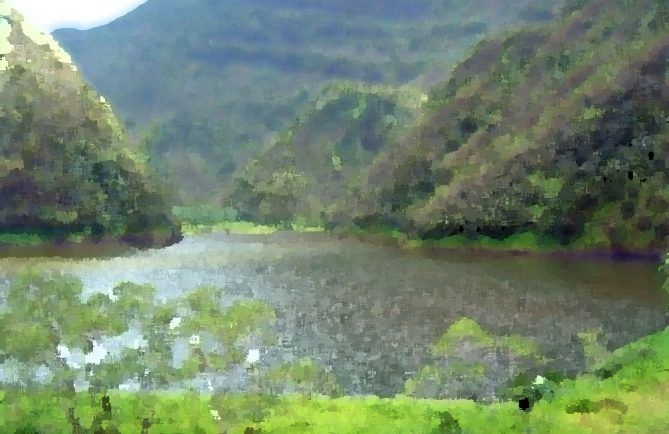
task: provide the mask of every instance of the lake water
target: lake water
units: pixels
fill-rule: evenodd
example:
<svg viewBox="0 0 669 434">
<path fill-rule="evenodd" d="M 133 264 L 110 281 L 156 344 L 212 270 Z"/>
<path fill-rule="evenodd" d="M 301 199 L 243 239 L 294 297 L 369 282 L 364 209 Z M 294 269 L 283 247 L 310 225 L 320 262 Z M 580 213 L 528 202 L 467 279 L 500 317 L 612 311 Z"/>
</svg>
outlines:
<svg viewBox="0 0 669 434">
<path fill-rule="evenodd" d="M 280 345 L 262 349 L 261 361 L 266 364 L 308 356 L 331 369 L 347 393 L 390 396 L 401 391 L 405 381 L 430 359 L 430 346 L 458 318 L 468 316 L 495 335 L 514 334 L 536 337 L 556 368 L 578 372 L 583 369 L 582 347 L 575 338 L 577 332 L 601 328 L 611 349 L 667 326 L 667 298 L 660 290 L 662 278 L 655 265 L 646 263 L 562 260 L 526 256 L 504 257 L 480 257 L 453 253 L 434 255 L 366 244 L 352 240 L 336 240 L 321 234 L 278 233 L 270 236 L 241 236 L 214 234 L 188 237 L 179 244 L 160 250 L 143 251 L 108 259 L 0 258 L 0 272 L 8 274 L 28 265 L 70 272 L 82 278 L 88 291 L 108 291 L 119 281 L 156 284 L 161 298 L 171 298 L 202 284 L 212 284 L 224 288 L 227 300 L 254 298 L 267 301 L 277 311 Z M 237 384 L 229 376 L 226 385 Z"/>
</svg>

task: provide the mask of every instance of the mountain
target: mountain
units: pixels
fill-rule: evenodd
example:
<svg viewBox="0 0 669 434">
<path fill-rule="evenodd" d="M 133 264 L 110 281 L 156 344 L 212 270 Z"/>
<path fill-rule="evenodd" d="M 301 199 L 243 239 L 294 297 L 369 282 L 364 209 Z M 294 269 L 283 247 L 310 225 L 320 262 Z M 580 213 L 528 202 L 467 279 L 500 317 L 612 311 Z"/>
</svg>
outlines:
<svg viewBox="0 0 669 434">
<path fill-rule="evenodd" d="M 237 209 L 241 218 L 273 224 L 299 219 L 308 224 L 318 224 L 322 222 L 327 208 L 342 198 L 357 181 L 358 177 L 389 142 L 396 138 L 404 128 L 413 122 L 419 111 L 421 95 L 409 88 L 399 89 L 346 82 L 335 82 L 323 89 L 302 116 L 257 157 L 252 159 L 242 170 L 237 172 L 223 193 L 223 202 Z"/>
<path fill-rule="evenodd" d="M 218 196 L 220 185 L 268 143 L 273 135 L 295 120 L 297 114 L 308 108 L 311 98 L 331 80 L 350 80 L 372 84 L 398 85 L 409 81 L 418 86 L 434 83 L 485 34 L 519 22 L 550 20 L 560 2 L 525 0 L 516 1 L 484 0 L 386 0 L 367 2 L 352 0 L 149 0 L 134 11 L 105 26 L 85 31 L 62 29 L 54 32 L 54 36 L 72 55 L 86 79 L 107 96 L 124 120 L 134 140 L 142 140 L 152 159 L 152 165 L 179 189 L 184 202 L 201 202 Z"/>
<path fill-rule="evenodd" d="M 0 233 L 29 233 L 62 240 L 74 234 L 99 239 L 104 237 L 119 238 L 144 245 L 169 243 L 179 237 L 179 226 L 173 219 L 166 204 L 164 188 L 152 178 L 140 155 L 126 147 L 121 126 L 105 99 L 90 88 L 80 76 L 69 55 L 49 36 L 36 30 L 4 0 L 0 0 Z"/>
<path fill-rule="evenodd" d="M 540 238 L 580 247 L 618 249 L 666 249 L 669 245 L 669 21 L 669 3 L 662 0 L 583 0 L 567 2 L 561 18 L 549 26 L 533 26 L 479 42 L 472 55 L 458 66 L 447 81 L 431 89 L 425 115 L 405 136 L 386 147 L 374 160 L 356 192 L 351 192 L 328 217 L 334 223 L 354 222 L 365 227 L 380 225 L 395 227 L 421 239 L 437 239 L 452 235 L 473 238 L 483 235 L 497 239 L 531 231 Z"/>
</svg>

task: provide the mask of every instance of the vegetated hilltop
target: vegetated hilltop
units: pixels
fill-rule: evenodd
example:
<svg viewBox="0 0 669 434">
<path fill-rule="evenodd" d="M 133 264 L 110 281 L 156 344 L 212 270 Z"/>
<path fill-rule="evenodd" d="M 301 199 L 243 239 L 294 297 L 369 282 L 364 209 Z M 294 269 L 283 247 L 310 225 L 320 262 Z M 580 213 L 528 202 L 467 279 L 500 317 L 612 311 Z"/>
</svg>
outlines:
<svg viewBox="0 0 669 434">
<path fill-rule="evenodd" d="M 423 239 L 437 239 L 458 234 L 464 239 L 483 235 L 498 239 L 527 231 L 539 236 L 535 240 L 565 243 L 575 247 L 636 250 L 665 250 L 669 244 L 669 37 L 669 2 L 658 0 L 595 0 L 570 2 L 557 22 L 547 27 L 530 27 L 481 42 L 471 56 L 456 68 L 449 80 L 432 89 L 426 113 L 416 127 L 381 153 L 369 169 L 359 193 L 350 195 L 329 218 L 336 223 L 354 222 L 362 226 L 392 226 Z"/>
<path fill-rule="evenodd" d="M 181 191 L 184 203 L 201 202 L 218 196 L 220 184 L 266 144 L 272 135 L 294 121 L 296 115 L 306 108 L 311 95 L 332 79 L 345 79 L 368 83 L 397 85 L 411 81 L 417 84 L 432 83 L 485 34 L 513 23 L 550 20 L 557 5 L 549 1 L 449 0 L 388 0 L 365 2 L 351 0 L 283 1 L 257 0 L 150 0 L 127 15 L 105 26 L 84 31 L 65 29 L 55 31 L 54 36 L 72 55 L 86 78 L 110 99 L 136 138 L 143 136 L 154 166 Z"/>
<path fill-rule="evenodd" d="M 263 152 L 235 175 L 225 190 L 223 202 L 237 209 L 241 218 L 271 224 L 300 220 L 307 224 L 321 224 L 328 207 L 344 196 L 358 181 L 359 174 L 372 162 L 374 157 L 408 125 L 414 120 L 419 108 L 421 95 L 409 89 L 400 90 L 378 86 L 360 85 L 349 82 L 336 82 L 326 87 L 312 103 L 310 107 L 297 122 L 285 131 Z"/>
<path fill-rule="evenodd" d="M 0 232 L 7 234 L 33 234 L 62 240 L 73 235 L 96 238 L 120 238 L 142 244 L 163 244 L 179 237 L 179 225 L 174 222 L 166 206 L 162 187 L 151 179 L 139 156 L 124 146 L 122 128 L 107 102 L 84 83 L 70 57 L 48 36 L 35 29 L 4 1 L 0 0 Z"/>
</svg>

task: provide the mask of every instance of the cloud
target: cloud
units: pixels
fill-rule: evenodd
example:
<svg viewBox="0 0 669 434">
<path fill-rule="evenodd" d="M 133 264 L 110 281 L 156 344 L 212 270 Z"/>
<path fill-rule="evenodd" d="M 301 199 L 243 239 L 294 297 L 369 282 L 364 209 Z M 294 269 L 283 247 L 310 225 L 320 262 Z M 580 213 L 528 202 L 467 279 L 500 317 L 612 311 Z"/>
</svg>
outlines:
<svg viewBox="0 0 669 434">
<path fill-rule="evenodd" d="M 107 23 L 127 13 L 147 0 L 105 0 L 101 1 L 81 0 L 10 0 L 10 3 L 28 19 L 43 31 L 51 31 L 58 28 L 71 27 L 86 29 Z"/>
</svg>

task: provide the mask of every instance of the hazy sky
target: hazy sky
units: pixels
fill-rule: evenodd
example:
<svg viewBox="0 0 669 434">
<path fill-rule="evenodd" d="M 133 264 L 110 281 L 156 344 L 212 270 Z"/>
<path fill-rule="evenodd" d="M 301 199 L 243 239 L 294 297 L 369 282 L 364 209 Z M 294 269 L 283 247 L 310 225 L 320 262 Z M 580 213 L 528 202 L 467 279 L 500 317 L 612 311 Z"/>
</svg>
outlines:
<svg viewBox="0 0 669 434">
<path fill-rule="evenodd" d="M 147 0 L 10 0 L 9 2 L 36 26 L 45 31 L 51 31 L 58 28 L 69 27 L 84 29 L 103 24 L 125 14 Z"/>
</svg>

